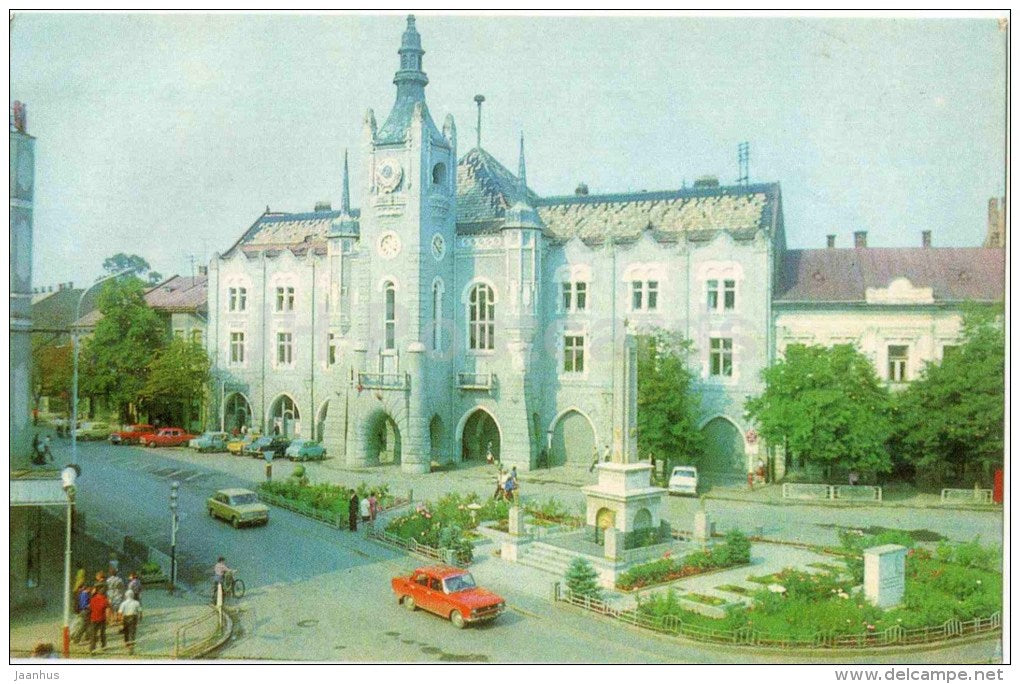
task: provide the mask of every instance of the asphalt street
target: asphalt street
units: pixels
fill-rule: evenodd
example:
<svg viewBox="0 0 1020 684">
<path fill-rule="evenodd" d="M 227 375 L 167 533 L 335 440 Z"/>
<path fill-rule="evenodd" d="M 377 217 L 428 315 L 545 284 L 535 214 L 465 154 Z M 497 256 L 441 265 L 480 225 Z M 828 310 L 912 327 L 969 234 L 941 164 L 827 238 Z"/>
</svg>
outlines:
<svg viewBox="0 0 1020 684">
<path fill-rule="evenodd" d="M 547 598 L 553 577 L 492 558 L 490 548 L 478 551 L 472 570 L 479 582 L 505 596 L 511 609 L 492 624 L 457 631 L 447 620 L 419 611 L 411 615 L 397 604 L 388 582 L 396 573 L 409 571 L 423 562 L 366 540 L 362 535 L 341 531 L 273 507 L 268 526 L 238 529 L 206 515 L 205 500 L 216 489 L 239 486 L 250 488 L 264 475 L 261 461 L 224 454 L 200 456 L 184 451 L 111 446 L 105 443 L 85 443 L 78 448 L 83 470 L 79 502 L 88 515 L 121 534 L 128 534 L 164 551 L 169 551 L 170 520 L 169 503 L 170 481 L 180 482 L 180 522 L 177 553 L 180 579 L 194 591 L 209 591 L 212 564 L 222 554 L 248 585 L 247 595 L 235 604 L 241 610 L 236 637 L 220 654 L 221 658 L 334 661 L 658 663 L 663 662 L 826 662 L 832 657 L 755 653 L 672 640 L 553 604 Z M 719 509 L 744 527 L 751 524 L 813 526 L 814 534 L 834 535 L 831 528 L 818 526 L 818 510 L 796 507 L 788 509 L 735 502 L 733 506 Z M 989 645 L 963 645 L 925 658 L 932 662 L 987 661 Z M 1002 518 L 963 516 L 966 539 L 974 532 L 992 535 Z M 852 661 L 912 662 L 917 656 L 889 654 L 852 657 Z M 669 506 L 683 514 L 695 501 L 672 499 Z M 864 511 L 885 514 L 903 528 L 903 511 Z M 275 475 L 286 475 L 292 464 L 279 463 Z M 351 482 L 376 479 L 352 473 Z M 824 511 L 825 516 L 849 514 L 854 511 Z M 797 519 L 791 523 L 776 519 L 787 514 Z"/>
</svg>

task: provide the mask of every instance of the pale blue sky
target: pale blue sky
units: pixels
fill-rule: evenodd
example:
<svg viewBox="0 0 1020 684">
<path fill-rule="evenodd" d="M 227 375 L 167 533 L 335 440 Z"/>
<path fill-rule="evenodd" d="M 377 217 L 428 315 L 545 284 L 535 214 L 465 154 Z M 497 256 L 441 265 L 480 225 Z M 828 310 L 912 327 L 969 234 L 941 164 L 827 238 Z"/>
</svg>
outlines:
<svg viewBox="0 0 1020 684">
<path fill-rule="evenodd" d="M 921 230 L 932 230 L 936 246 L 977 246 L 984 238 L 987 198 L 1004 193 L 1006 35 L 992 18 L 921 19 L 492 17 L 419 15 L 429 107 L 438 123 L 450 111 L 457 121 L 461 155 L 475 144 L 475 93 L 486 95 L 482 146 L 515 170 L 519 132 L 526 135 L 529 185 L 542 195 L 569 194 L 581 180 L 595 193 L 676 188 L 708 173 L 727 183 L 737 178 L 736 147 L 741 140 L 751 143 L 751 180 L 781 182 L 789 246 L 822 247 L 827 233 L 837 233 L 839 246 L 850 246 L 852 230 L 868 230 L 871 246 L 919 246 Z M 19 15 L 11 26 L 11 98 L 27 102 L 29 132 L 37 137 L 34 283 L 85 282 L 99 274 L 103 258 L 119 251 L 139 253 L 162 273 L 190 273 L 189 253 L 200 259 L 230 246 L 264 209 L 305 211 L 324 198 L 338 207 L 343 148 L 351 148 L 354 204 L 361 203 L 361 117 L 372 106 L 381 124 L 392 103 L 403 16 Z"/>
</svg>

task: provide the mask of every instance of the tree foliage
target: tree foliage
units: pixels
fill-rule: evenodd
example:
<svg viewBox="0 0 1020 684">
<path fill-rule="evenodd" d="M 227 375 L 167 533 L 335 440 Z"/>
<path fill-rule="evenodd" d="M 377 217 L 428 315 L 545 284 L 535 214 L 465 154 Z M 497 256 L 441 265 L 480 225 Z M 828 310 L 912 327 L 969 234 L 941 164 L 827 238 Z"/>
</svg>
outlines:
<svg viewBox="0 0 1020 684">
<path fill-rule="evenodd" d="M 139 279 L 130 277 L 110 281 L 104 285 L 98 299 L 98 309 L 102 315 L 91 338 L 83 346 L 80 362 L 80 382 L 83 393 L 106 396 L 127 418 L 127 407 L 138 401 L 148 380 L 151 362 L 164 343 L 165 329 L 157 314 L 148 307 L 143 297 L 145 287 Z"/>
<path fill-rule="evenodd" d="M 894 410 L 896 428 L 892 441 L 895 453 L 927 480 L 940 483 L 983 480 L 988 485 L 993 469 L 1002 467 L 1004 461 L 1005 339 L 1000 307 L 972 308 L 964 314 L 962 345 L 946 353 L 941 363 L 927 363 L 918 379 L 896 398 Z"/>
<path fill-rule="evenodd" d="M 103 269 L 109 273 L 125 272 L 124 275 L 134 275 L 140 277 L 144 276 L 150 269 L 149 263 L 142 256 L 119 253 L 104 260 L 103 265 Z"/>
<path fill-rule="evenodd" d="M 885 473 L 892 468 L 886 444 L 891 431 L 888 390 L 881 384 L 869 359 L 850 345 L 837 345 L 832 347 L 792 345 L 786 348 L 785 359 L 764 370 L 762 374 L 767 389 L 759 396 L 748 400 L 745 405 L 748 416 L 758 424 L 760 434 L 771 444 L 785 444 L 787 449 L 811 462 L 821 465 L 829 472 L 834 465 L 868 474 Z"/>
<path fill-rule="evenodd" d="M 639 339 L 637 365 L 638 385 L 637 412 L 638 443 L 640 453 L 665 460 L 670 468 L 674 463 L 695 464 L 704 451 L 704 435 L 697 427 L 697 420 L 699 401 L 693 391 L 695 378 L 685 361 L 692 345 L 677 333 L 661 329 L 656 329 Z"/>
<path fill-rule="evenodd" d="M 166 346 L 158 351 L 150 363 L 148 377 L 139 397 L 147 406 L 180 419 L 183 426 L 188 424 L 192 407 L 201 400 L 206 386 L 210 379 L 211 362 L 204 348 L 197 342 L 176 337 Z"/>
<path fill-rule="evenodd" d="M 576 557 L 571 562 L 565 575 L 565 579 L 567 586 L 574 595 L 579 597 L 588 596 L 595 599 L 601 598 L 602 590 L 597 581 L 597 573 L 589 562 L 583 558 Z"/>
<path fill-rule="evenodd" d="M 49 396 L 54 397 L 65 396 L 71 391 L 73 368 L 73 349 L 71 344 L 56 345 L 33 340 L 33 348 L 32 352 L 33 360 L 32 371 L 34 392 L 36 396 Z"/>
</svg>

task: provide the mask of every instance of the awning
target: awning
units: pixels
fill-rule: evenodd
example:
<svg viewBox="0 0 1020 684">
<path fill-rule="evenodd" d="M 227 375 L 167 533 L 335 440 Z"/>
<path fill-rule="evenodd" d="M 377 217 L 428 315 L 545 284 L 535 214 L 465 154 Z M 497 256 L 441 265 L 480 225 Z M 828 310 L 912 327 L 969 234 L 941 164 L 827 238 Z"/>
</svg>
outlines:
<svg viewBox="0 0 1020 684">
<path fill-rule="evenodd" d="M 39 478 L 11 479 L 10 484 L 10 507 L 23 506 L 67 506 L 68 500 L 62 486 L 62 481 L 59 476 L 53 478 Z"/>
</svg>

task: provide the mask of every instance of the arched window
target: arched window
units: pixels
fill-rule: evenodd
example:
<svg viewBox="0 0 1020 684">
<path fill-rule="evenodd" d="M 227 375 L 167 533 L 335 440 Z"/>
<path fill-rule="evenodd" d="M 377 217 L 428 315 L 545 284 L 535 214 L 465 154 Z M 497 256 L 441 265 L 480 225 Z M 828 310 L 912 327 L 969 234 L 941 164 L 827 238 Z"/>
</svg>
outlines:
<svg viewBox="0 0 1020 684">
<path fill-rule="evenodd" d="M 432 321 L 433 325 L 432 336 L 432 347 L 434 351 L 440 352 L 442 346 L 441 333 L 442 309 L 443 283 L 438 278 L 433 284 Z"/>
<path fill-rule="evenodd" d="M 387 350 L 395 349 L 395 286 L 392 281 L 388 281 L 383 285 L 384 295 L 384 335 L 385 341 L 384 348 Z"/>
<path fill-rule="evenodd" d="M 432 174 L 432 183 L 436 186 L 441 186 L 444 184 L 446 173 L 446 167 L 444 163 L 440 162 L 433 167 Z"/>
<path fill-rule="evenodd" d="M 468 306 L 469 334 L 469 349 L 476 350 L 494 350 L 494 295 L 492 289 L 487 285 L 481 283 L 474 286 L 470 293 Z"/>
</svg>

